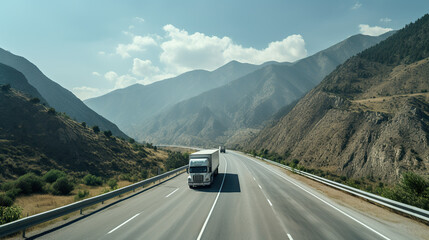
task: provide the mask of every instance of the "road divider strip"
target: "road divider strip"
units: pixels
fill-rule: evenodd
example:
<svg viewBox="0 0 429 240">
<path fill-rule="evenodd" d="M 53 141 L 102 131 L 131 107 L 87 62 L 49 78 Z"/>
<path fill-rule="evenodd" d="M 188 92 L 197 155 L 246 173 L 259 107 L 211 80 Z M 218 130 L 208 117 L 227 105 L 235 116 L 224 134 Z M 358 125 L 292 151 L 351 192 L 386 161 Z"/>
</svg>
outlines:
<svg viewBox="0 0 429 240">
<path fill-rule="evenodd" d="M 224 182 L 227 170 L 227 162 L 225 159 L 225 174 L 224 174 L 222 182 L 220 188 L 218 192 L 215 200 L 206 219 L 200 232 L 197 238 L 197 240 L 201 240 L 202 235 L 205 229 L 213 211 L 218 199 L 224 184 Z"/>
<path fill-rule="evenodd" d="M 115 231 L 127 223 L 141 214 L 142 213 L 139 213 L 135 215 L 129 219 L 118 226 L 107 233 L 108 234 L 109 234 Z"/>
<path fill-rule="evenodd" d="M 172 192 L 165 197 L 167 198 L 173 194 L 180 189 L 178 188 Z"/>
</svg>

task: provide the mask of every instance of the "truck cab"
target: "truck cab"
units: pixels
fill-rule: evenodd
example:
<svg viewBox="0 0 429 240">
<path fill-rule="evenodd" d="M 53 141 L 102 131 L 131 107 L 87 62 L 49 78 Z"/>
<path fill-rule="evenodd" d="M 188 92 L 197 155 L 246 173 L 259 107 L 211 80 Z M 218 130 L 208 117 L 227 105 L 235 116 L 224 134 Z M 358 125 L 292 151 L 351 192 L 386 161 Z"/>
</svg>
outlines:
<svg viewBox="0 0 429 240">
<path fill-rule="evenodd" d="M 188 183 L 189 187 L 204 186 L 209 186 L 213 183 L 213 178 L 217 175 L 218 171 L 219 161 L 219 152 L 216 148 L 216 150 L 204 150 L 190 155 L 189 164 L 189 170 Z"/>
</svg>

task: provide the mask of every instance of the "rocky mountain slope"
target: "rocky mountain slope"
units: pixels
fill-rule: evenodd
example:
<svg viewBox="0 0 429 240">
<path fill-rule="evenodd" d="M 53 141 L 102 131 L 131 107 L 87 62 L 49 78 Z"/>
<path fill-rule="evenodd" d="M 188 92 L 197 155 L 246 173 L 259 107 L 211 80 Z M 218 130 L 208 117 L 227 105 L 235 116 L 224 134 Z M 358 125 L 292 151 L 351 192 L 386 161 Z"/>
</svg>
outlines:
<svg viewBox="0 0 429 240">
<path fill-rule="evenodd" d="M 301 97 L 318 83 L 338 65 L 350 57 L 388 37 L 393 33 L 388 33 L 382 36 L 374 37 L 359 35 L 353 36 L 327 49 L 294 63 L 273 63 L 218 88 L 203 93 L 197 96 L 181 102 L 151 119 L 145 123 L 135 128 L 137 139 L 166 144 L 191 145 L 207 146 L 219 144 L 238 142 L 242 141 L 243 137 L 258 131 L 261 125 L 280 109 Z"/>
<path fill-rule="evenodd" d="M 115 123 L 128 134 L 133 135 L 135 131 L 134 126 L 140 125 L 163 110 L 181 101 L 198 95 L 201 93 L 228 83 L 235 79 L 245 75 L 263 66 L 240 63 L 236 61 L 233 61 L 211 72 L 203 70 L 198 70 L 187 72 L 176 77 L 164 80 L 147 85 L 136 84 L 123 89 L 120 89 L 99 97 L 86 100 L 85 103 L 94 110 Z"/>
<path fill-rule="evenodd" d="M 429 15 L 426 15 L 414 23 L 410 24 L 386 40 L 348 60 L 325 78 L 320 85 L 311 91 L 286 115 L 281 118 L 278 123 L 261 131 L 259 135 L 243 147 L 247 149 L 267 149 L 280 155 L 289 160 L 298 159 L 305 167 L 316 168 L 353 178 L 369 177 L 388 182 L 396 182 L 403 172 L 411 170 L 423 175 L 428 175 L 429 161 L 429 93 Z"/>
<path fill-rule="evenodd" d="M 47 77 L 33 64 L 23 57 L 17 56 L 7 51 L 0 48 L 0 63 L 7 65 L 21 72 L 32 86 L 36 88 L 39 93 L 40 93 L 50 106 L 54 108 L 58 111 L 67 113 L 71 117 L 81 122 L 85 122 L 91 126 L 97 125 L 103 130 L 111 130 L 114 135 L 126 138 L 127 137 L 118 127 L 89 108 L 79 99 L 72 93 Z"/>
<path fill-rule="evenodd" d="M 0 94 L 0 179 L 14 179 L 28 172 L 43 173 L 50 169 L 59 169 L 78 177 L 82 177 L 88 173 L 100 176 L 110 177 L 122 173 L 139 174 L 142 168 L 149 168 L 162 164 L 153 150 L 145 148 L 136 149 L 129 143 L 112 136 L 108 137 L 103 132 L 95 133 L 92 129 L 74 121 L 64 114 L 56 112 L 51 109 L 33 101 L 21 93 L 13 89 L 1 88 Z"/>
</svg>

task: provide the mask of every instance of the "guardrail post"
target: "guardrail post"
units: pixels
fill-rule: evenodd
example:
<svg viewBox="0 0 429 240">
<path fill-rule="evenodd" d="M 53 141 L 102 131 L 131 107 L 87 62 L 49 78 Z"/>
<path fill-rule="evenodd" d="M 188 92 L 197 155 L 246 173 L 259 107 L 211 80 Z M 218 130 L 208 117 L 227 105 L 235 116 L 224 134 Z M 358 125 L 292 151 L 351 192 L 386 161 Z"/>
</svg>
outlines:
<svg viewBox="0 0 429 240">
<path fill-rule="evenodd" d="M 22 238 L 26 238 L 25 235 L 25 230 L 26 230 L 25 228 L 22 232 Z"/>
<path fill-rule="evenodd" d="M 82 209 L 80 209 L 80 215 L 82 215 Z"/>
</svg>

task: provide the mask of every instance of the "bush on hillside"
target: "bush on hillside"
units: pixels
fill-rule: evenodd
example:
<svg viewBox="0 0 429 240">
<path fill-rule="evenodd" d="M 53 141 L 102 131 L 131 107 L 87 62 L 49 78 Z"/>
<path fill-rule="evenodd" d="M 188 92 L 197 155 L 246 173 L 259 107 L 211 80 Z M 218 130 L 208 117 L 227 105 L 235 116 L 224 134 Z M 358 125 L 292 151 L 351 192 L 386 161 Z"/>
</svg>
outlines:
<svg viewBox="0 0 429 240">
<path fill-rule="evenodd" d="M 13 201 L 10 197 L 3 193 L 1 193 L 0 196 L 0 206 L 7 207 L 9 207 L 13 205 Z"/>
<path fill-rule="evenodd" d="M 43 177 L 43 180 L 48 183 L 52 183 L 56 181 L 58 179 L 62 177 L 64 177 L 67 175 L 62 171 L 54 169 L 52 169 L 46 173 Z"/>
<path fill-rule="evenodd" d="M 93 128 L 92 128 L 94 132 L 95 133 L 99 133 L 100 132 L 100 128 L 97 126 L 93 126 Z"/>
<path fill-rule="evenodd" d="M 0 205 L 0 225 L 3 224 L 11 222 L 19 219 L 21 215 L 21 211 L 23 211 L 18 207 L 1 207 Z"/>
<path fill-rule="evenodd" d="M 65 177 L 59 177 L 52 185 L 53 193 L 57 195 L 66 195 L 70 194 L 71 190 L 72 192 L 74 188 L 74 185 Z"/>
<path fill-rule="evenodd" d="M 112 190 L 116 189 L 118 187 L 117 180 L 115 179 L 109 179 L 107 183 Z"/>
<path fill-rule="evenodd" d="M 103 182 L 101 177 L 97 177 L 91 174 L 87 174 L 89 175 L 86 175 L 83 179 L 85 185 L 92 186 L 98 186 L 102 185 Z"/>
<path fill-rule="evenodd" d="M 20 189 L 23 194 L 29 194 L 33 193 L 42 192 L 43 190 L 44 183 L 41 177 L 38 176 L 33 173 L 28 173 L 16 179 L 16 187 Z"/>
<path fill-rule="evenodd" d="M 103 132 L 106 137 L 109 138 L 112 136 L 112 132 L 109 130 L 110 131 L 105 131 Z"/>
</svg>

